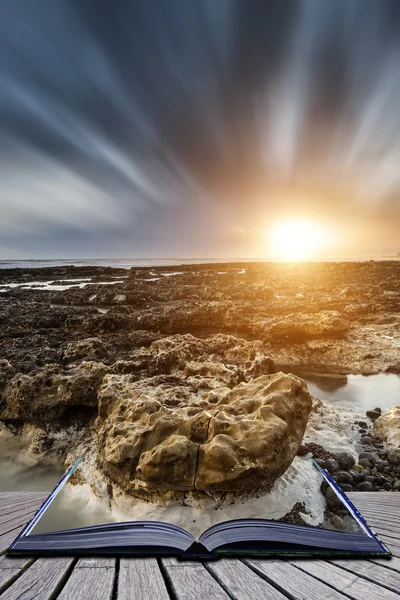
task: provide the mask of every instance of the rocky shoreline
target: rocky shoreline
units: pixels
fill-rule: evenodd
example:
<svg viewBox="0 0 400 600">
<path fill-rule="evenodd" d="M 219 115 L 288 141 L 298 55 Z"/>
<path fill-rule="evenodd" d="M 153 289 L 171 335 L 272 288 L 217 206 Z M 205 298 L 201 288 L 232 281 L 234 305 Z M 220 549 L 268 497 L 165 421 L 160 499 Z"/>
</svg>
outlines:
<svg viewBox="0 0 400 600">
<path fill-rule="evenodd" d="M 69 463 L 82 452 L 91 457 L 84 476 L 97 494 L 126 494 L 149 501 L 161 500 L 186 502 L 202 492 L 223 503 L 228 494 L 262 488 L 265 492 L 288 467 L 298 451 L 305 456 L 310 452 L 331 472 L 343 489 L 400 491 L 400 466 L 398 450 L 399 408 L 382 417 L 379 410 L 363 419 L 353 418 L 353 433 L 360 434 L 360 451 L 347 453 L 347 460 L 321 444 L 313 424 L 321 420 L 324 410 L 333 410 L 309 395 L 301 376 L 340 386 L 348 373 L 400 373 L 400 262 L 370 262 L 360 263 L 306 263 L 302 264 L 244 263 L 122 269 L 103 267 L 62 267 L 0 270 L 0 433 L 27 437 L 31 454 Z M 283 450 L 278 458 L 267 450 L 278 445 Z M 328 498 L 331 519 L 336 516 L 333 498 Z M 257 446 L 257 438 L 266 443 Z"/>
</svg>

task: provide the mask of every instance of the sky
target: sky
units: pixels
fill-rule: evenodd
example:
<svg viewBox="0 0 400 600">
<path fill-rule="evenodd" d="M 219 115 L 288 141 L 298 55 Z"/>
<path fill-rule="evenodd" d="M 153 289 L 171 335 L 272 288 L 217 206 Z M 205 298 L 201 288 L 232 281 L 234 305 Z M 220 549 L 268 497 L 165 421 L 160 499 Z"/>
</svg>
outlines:
<svg viewBox="0 0 400 600">
<path fill-rule="evenodd" d="M 319 248 L 321 257 L 400 253 L 400 1 L 394 0 L 118 0 L 117 4 L 106 0 L 14 0 L 0 4 L 0 258 L 159 257 L 268 257 L 271 227 L 288 219 L 306 219 L 319 224 L 326 243 Z"/>
</svg>

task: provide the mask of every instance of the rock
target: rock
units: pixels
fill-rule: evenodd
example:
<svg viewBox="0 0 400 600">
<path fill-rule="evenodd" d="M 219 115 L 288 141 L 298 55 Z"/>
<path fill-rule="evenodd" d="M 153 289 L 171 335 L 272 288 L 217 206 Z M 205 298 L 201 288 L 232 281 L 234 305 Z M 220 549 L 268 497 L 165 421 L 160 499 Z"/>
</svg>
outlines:
<svg viewBox="0 0 400 600">
<path fill-rule="evenodd" d="M 196 387 L 171 385 L 172 381 L 161 377 L 131 382 L 127 376 L 107 375 L 99 392 L 99 415 L 97 426 L 101 447 L 101 464 L 109 477 L 130 493 L 135 493 L 138 480 L 153 489 L 183 491 L 194 490 L 219 492 L 249 489 L 269 489 L 277 478 L 288 468 L 300 447 L 312 404 L 305 382 L 295 376 L 278 373 L 260 377 L 248 383 L 242 383 L 231 390 L 221 387 L 199 396 L 196 390 L 204 385 L 201 379 L 196 381 Z"/>
<path fill-rule="evenodd" d="M 334 459 L 330 458 L 325 461 L 327 471 L 330 473 L 335 473 L 339 468 L 339 463 Z"/>
<path fill-rule="evenodd" d="M 340 485 L 341 489 L 345 492 L 350 492 L 354 489 L 352 485 L 347 483 L 340 483 Z"/>
<path fill-rule="evenodd" d="M 42 453 L 47 451 L 51 448 L 53 444 L 53 440 L 49 438 L 45 432 L 38 432 L 33 438 L 28 448 L 29 453 L 37 454 Z"/>
<path fill-rule="evenodd" d="M 375 410 L 370 410 L 366 412 L 367 417 L 369 417 L 373 422 L 380 417 L 381 413 Z"/>
<path fill-rule="evenodd" d="M 346 528 L 345 522 L 344 521 L 340 516 L 336 515 L 334 515 L 330 520 L 331 525 L 336 529 L 341 530 L 345 530 Z"/>
<path fill-rule="evenodd" d="M 262 337 L 268 336 L 271 340 L 285 342 L 301 342 L 309 339 L 322 338 L 342 338 L 347 332 L 350 325 L 348 320 L 337 311 L 323 311 L 316 314 L 293 313 L 283 317 L 279 317 L 265 321 L 258 319 L 254 321 L 253 327 L 253 331 Z"/>
<path fill-rule="evenodd" d="M 372 438 L 369 436 L 364 436 L 362 437 L 361 438 L 361 443 L 368 446 L 372 444 Z"/>
<path fill-rule="evenodd" d="M 368 426 L 366 422 L 362 421 L 358 421 L 358 424 L 360 428 L 367 430 Z"/>
<path fill-rule="evenodd" d="M 359 464 L 355 464 L 352 468 L 352 470 L 359 472 L 361 472 L 364 468 L 363 466 Z"/>
<path fill-rule="evenodd" d="M 349 471 L 349 473 L 352 477 L 354 482 L 357 484 L 363 481 L 363 477 L 361 473 L 356 470 L 353 469 Z"/>
<path fill-rule="evenodd" d="M 326 469 L 327 468 L 326 461 L 321 459 L 315 459 L 315 463 L 316 461 L 317 463 L 322 469 Z"/>
<path fill-rule="evenodd" d="M 97 408 L 97 390 L 108 368 L 103 363 L 84 362 L 79 365 L 61 373 L 57 365 L 47 365 L 41 371 L 25 375 L 21 374 L 15 375 L 5 388 L 5 395 L 6 399 L 0 407 L 0 418 L 13 421 L 21 420 L 40 424 L 44 422 L 53 421 L 64 417 L 78 407 L 84 408 Z"/>
<path fill-rule="evenodd" d="M 365 475 L 364 481 L 366 481 L 372 483 L 374 486 L 377 483 L 375 477 L 371 475 L 367 475 L 366 477 Z"/>
<path fill-rule="evenodd" d="M 400 450 L 400 404 L 391 409 L 375 420 L 374 425 L 374 434 L 384 441 L 390 449 L 396 450 Z"/>
<path fill-rule="evenodd" d="M 393 449 L 389 450 L 388 455 L 388 462 L 392 464 L 396 464 L 400 463 L 400 448 L 396 449 Z"/>
<path fill-rule="evenodd" d="M 311 452 L 306 444 L 302 444 L 299 449 L 298 453 L 298 456 L 305 456 Z"/>
<path fill-rule="evenodd" d="M 383 483 L 382 488 L 387 491 L 390 491 L 392 489 L 392 485 L 388 482 L 384 482 L 386 483 Z"/>
<path fill-rule="evenodd" d="M 353 483 L 353 478 L 351 474 L 349 472 L 345 471 L 340 471 L 336 473 L 336 475 L 338 483 L 346 483 L 350 484 Z"/>
<path fill-rule="evenodd" d="M 359 459 L 367 459 L 372 465 L 376 463 L 379 459 L 379 457 L 376 453 L 369 451 L 365 451 L 359 454 Z"/>
<path fill-rule="evenodd" d="M 326 489 L 324 494 L 327 499 L 329 499 L 335 497 L 336 495 L 332 488 L 328 486 Z"/>
<path fill-rule="evenodd" d="M 374 491 L 374 485 L 370 482 L 366 481 L 362 481 L 358 486 L 358 490 L 361 491 Z"/>
<path fill-rule="evenodd" d="M 340 453 L 337 453 L 335 456 L 340 468 L 346 470 L 346 471 L 352 468 L 355 463 L 355 459 L 351 454 L 344 452 Z"/>
<path fill-rule="evenodd" d="M 336 513 L 343 510 L 343 505 L 340 499 L 335 495 L 328 499 L 327 498 L 327 502 L 329 507 L 332 512 Z"/>
</svg>

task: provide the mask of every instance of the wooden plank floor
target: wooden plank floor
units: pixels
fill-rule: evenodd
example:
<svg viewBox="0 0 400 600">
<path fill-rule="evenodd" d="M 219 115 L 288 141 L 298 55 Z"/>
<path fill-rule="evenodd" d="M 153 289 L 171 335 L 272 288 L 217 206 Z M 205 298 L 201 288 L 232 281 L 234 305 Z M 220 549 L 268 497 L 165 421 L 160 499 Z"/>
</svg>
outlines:
<svg viewBox="0 0 400 600">
<path fill-rule="evenodd" d="M 367 519 L 369 524 L 390 548 L 394 556 L 389 560 L 372 559 L 368 560 L 242 559 L 223 559 L 208 562 L 180 561 L 175 559 L 139 558 L 80 558 L 42 558 L 36 559 L 6 558 L 5 551 L 23 525 L 31 518 L 39 504 L 45 499 L 46 494 L 38 492 L 0 493 L 0 600 L 82 600 L 292 600 L 400 600 L 400 493 L 354 493 L 348 494 Z"/>
</svg>

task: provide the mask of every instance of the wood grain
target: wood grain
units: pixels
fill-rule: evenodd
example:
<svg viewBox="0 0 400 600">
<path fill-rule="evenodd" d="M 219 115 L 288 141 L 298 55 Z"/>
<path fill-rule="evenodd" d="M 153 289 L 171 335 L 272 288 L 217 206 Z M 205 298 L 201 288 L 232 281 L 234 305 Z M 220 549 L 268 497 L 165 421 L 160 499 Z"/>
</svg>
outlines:
<svg viewBox="0 0 400 600">
<path fill-rule="evenodd" d="M 192 561 L 192 563 L 183 565 L 172 565 L 165 564 L 165 571 L 169 581 L 177 600 L 228 600 L 229 596 L 206 569 L 202 563 Z"/>
<path fill-rule="evenodd" d="M 291 596 L 299 600 L 348 600 L 348 598 L 336 590 L 331 588 L 324 583 L 305 573 L 286 561 L 264 560 L 246 560 L 244 562 L 252 567 L 255 571 Z"/>
<path fill-rule="evenodd" d="M 116 559 L 103 559 L 105 558 L 89 559 L 79 559 L 75 567 L 58 597 L 59 600 L 110 600 L 112 595 L 115 575 L 115 567 Z"/>
<path fill-rule="evenodd" d="M 211 572 L 215 578 L 239 600 L 252 600 L 256 599 L 263 600 L 286 600 L 286 597 L 272 585 L 260 577 L 246 565 L 241 561 L 237 559 L 229 559 L 225 558 L 214 562 L 207 563 L 207 570 Z"/>
<path fill-rule="evenodd" d="M 120 566 L 118 584 L 118 600 L 142 600 L 146 598 L 153 598 L 156 600 L 171 600 L 166 585 L 157 561 L 155 558 L 125 558 L 120 560 Z"/>
<path fill-rule="evenodd" d="M 71 558 L 42 558 L 34 562 L 1 596 L 1 600 L 49 600 L 62 585 L 64 580 L 73 561 Z"/>
<path fill-rule="evenodd" d="M 396 593 L 387 589 L 383 590 L 379 585 L 371 582 L 330 563 L 320 560 L 297 560 L 293 563 L 297 567 L 338 590 L 343 590 L 349 596 L 355 600 L 376 600 L 382 598 L 386 600 L 399 600 L 399 595 Z"/>
<path fill-rule="evenodd" d="M 388 569 L 381 565 L 373 564 L 363 560 L 351 560 L 347 559 L 345 560 L 337 560 L 329 561 L 330 563 L 341 567 L 356 574 L 364 577 L 387 588 L 400 593 L 400 573 Z"/>
</svg>

